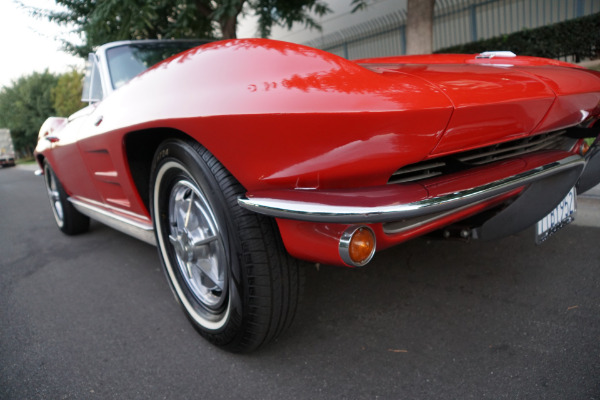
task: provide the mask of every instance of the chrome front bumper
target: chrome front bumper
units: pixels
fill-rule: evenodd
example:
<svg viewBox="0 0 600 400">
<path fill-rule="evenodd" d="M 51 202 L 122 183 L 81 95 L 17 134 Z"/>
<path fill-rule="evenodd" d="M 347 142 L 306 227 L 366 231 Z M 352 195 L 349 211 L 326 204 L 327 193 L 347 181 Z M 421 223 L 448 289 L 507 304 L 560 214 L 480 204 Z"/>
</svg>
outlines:
<svg viewBox="0 0 600 400">
<path fill-rule="evenodd" d="M 550 162 L 530 168 L 488 183 L 472 186 L 468 185 L 477 170 L 472 168 L 467 174 L 450 179 L 464 182 L 463 187 L 450 193 L 431 195 L 429 191 L 419 184 L 392 184 L 370 188 L 339 190 L 277 190 L 248 193 L 246 197 L 238 200 L 240 206 L 255 212 L 278 218 L 315 222 L 348 224 L 393 222 L 440 213 L 444 213 L 493 198 L 518 188 L 558 175 L 568 175 L 570 188 L 576 184 L 588 160 L 580 156 L 562 152 L 562 157 Z M 517 160 L 528 165 L 526 157 Z M 568 189 L 559 195 L 564 195 Z"/>
</svg>

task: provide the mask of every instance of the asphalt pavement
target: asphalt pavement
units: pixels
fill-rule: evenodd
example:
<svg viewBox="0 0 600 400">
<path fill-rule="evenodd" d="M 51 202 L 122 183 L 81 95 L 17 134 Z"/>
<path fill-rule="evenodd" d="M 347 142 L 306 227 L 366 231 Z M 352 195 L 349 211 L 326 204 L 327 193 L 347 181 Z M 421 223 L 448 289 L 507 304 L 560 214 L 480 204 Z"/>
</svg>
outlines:
<svg viewBox="0 0 600 400">
<path fill-rule="evenodd" d="M 600 185 L 597 186 L 584 193 L 578 197 L 577 212 L 575 222 L 577 225 L 594 227 L 600 227 Z"/>
<path fill-rule="evenodd" d="M 41 178 L 33 176 L 32 172 L 21 167 L 0 170 L 0 399 L 488 399 L 600 399 L 600 225 L 589 222 L 600 199 L 600 193 L 592 192 L 580 197 L 577 222 L 566 227 L 541 245 L 535 245 L 532 229 L 495 242 L 448 242 L 420 238 L 380 253 L 368 267 L 359 269 L 308 265 L 304 301 L 291 331 L 269 346 L 249 355 L 228 354 L 211 346 L 194 331 L 175 302 L 162 273 L 155 248 L 94 222 L 89 233 L 74 237 L 63 236 L 55 226 Z"/>
</svg>

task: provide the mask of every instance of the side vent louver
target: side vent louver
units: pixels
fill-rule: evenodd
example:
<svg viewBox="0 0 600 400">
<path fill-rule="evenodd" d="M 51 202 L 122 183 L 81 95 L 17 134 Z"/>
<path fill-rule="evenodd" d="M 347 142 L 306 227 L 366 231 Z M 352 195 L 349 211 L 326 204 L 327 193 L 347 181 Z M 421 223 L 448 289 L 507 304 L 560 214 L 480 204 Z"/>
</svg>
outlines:
<svg viewBox="0 0 600 400">
<path fill-rule="evenodd" d="M 564 135 L 565 130 L 553 132 L 534 136 L 489 146 L 452 155 L 408 165 L 401 168 L 392 174 L 388 183 L 402 183 L 428 179 L 439 175 L 451 173 L 502 160 L 543 150 L 551 150 L 555 149 L 568 150 L 573 141 Z"/>
</svg>

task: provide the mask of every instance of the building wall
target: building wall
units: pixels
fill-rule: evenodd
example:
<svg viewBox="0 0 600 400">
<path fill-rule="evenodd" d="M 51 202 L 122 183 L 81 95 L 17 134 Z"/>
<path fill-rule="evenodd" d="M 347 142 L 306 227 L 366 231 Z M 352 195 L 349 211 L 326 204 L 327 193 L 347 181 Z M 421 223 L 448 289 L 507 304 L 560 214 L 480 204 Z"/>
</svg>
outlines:
<svg viewBox="0 0 600 400">
<path fill-rule="evenodd" d="M 600 12 L 600 0 L 436 0 L 434 23 L 434 50 L 460 44 L 542 26 Z M 295 27 L 291 32 L 279 27 L 273 30 L 271 38 L 304 44 L 331 52 L 350 59 L 406 54 L 405 28 L 406 18 L 406 0 L 375 0 L 369 3 L 366 11 L 351 13 L 351 0 L 335 0 L 328 2 L 334 12 L 320 19 L 323 31 L 309 30 L 301 26 Z"/>
</svg>

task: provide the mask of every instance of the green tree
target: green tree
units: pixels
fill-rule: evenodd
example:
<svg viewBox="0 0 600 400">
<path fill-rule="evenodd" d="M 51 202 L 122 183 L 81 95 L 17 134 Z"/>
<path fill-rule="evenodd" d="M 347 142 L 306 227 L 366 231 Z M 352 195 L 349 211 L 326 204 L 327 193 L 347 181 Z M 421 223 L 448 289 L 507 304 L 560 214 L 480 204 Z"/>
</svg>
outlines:
<svg viewBox="0 0 600 400">
<path fill-rule="evenodd" d="M 56 110 L 57 116 L 67 117 L 87 105 L 81 101 L 83 75 L 84 74 L 73 68 L 71 71 L 60 75 L 56 85 L 51 92 L 54 109 Z"/>
<path fill-rule="evenodd" d="M 64 11 L 44 13 L 40 10 L 34 11 L 39 15 L 47 17 L 51 20 L 64 25 L 74 26 L 83 39 L 83 44 L 64 41 L 66 50 L 73 54 L 85 57 L 97 46 L 111 41 L 136 39 L 213 37 L 213 29 L 211 21 L 197 18 L 196 13 L 188 5 L 188 0 L 160 0 L 156 1 L 142 0 L 56 0 L 57 4 L 63 6 Z"/>
<path fill-rule="evenodd" d="M 40 73 L 35 73 L 20 78 L 9 87 L 4 87 L 0 92 L 0 126 L 10 129 L 13 139 L 15 150 L 22 153 L 31 154 L 36 145 L 39 129 L 46 118 L 56 114 L 53 104 L 52 95 L 52 89 L 57 85 L 58 77 L 47 71 Z"/>
<path fill-rule="evenodd" d="M 104 43 L 117 40 L 167 38 L 236 38 L 237 18 L 244 13 L 251 13 L 258 16 L 259 34 L 263 37 L 269 36 L 272 26 L 276 24 L 290 28 L 295 22 L 302 23 L 311 28 L 321 29 L 314 16 L 321 16 L 331 11 L 325 1 L 317 0 L 136 0 L 56 0 L 57 4 L 63 6 L 64 11 L 45 13 L 38 10 L 37 15 L 44 15 L 56 23 L 73 25 L 83 40 L 83 44 L 66 42 L 65 47 L 71 53 L 85 57 L 95 47 Z M 351 0 L 357 10 L 366 4 L 364 0 Z"/>
<path fill-rule="evenodd" d="M 258 17 L 258 34 L 263 37 L 269 37 L 273 24 L 291 28 L 294 23 L 301 23 L 310 28 L 321 29 L 315 18 L 331 12 L 325 1 L 321 0 L 129 0 L 56 0 L 57 4 L 63 6 L 64 11 L 45 13 L 40 10 L 34 12 L 60 24 L 73 26 L 83 39 L 83 44 L 65 42 L 65 47 L 69 52 L 84 57 L 91 52 L 94 47 L 116 40 L 190 38 L 214 38 L 235 39 L 239 15 L 253 14 Z M 353 12 L 365 8 L 368 0 L 349 0 L 353 6 Z"/>
</svg>

